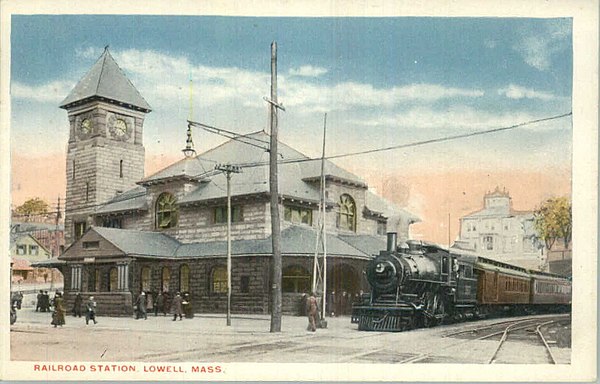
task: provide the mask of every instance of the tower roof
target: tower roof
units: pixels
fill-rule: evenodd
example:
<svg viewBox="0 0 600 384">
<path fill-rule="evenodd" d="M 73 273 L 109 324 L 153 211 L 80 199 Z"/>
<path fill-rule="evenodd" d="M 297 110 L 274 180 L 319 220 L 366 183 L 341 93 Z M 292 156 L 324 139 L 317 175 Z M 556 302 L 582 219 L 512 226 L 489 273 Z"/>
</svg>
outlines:
<svg viewBox="0 0 600 384">
<path fill-rule="evenodd" d="M 95 99 L 103 99 L 110 102 L 127 106 L 145 112 L 149 112 L 151 108 L 118 65 L 106 47 L 103 53 L 94 65 L 87 73 L 77 84 L 70 93 L 61 103 L 59 107 L 65 109 L 72 105 L 82 102 Z"/>
</svg>

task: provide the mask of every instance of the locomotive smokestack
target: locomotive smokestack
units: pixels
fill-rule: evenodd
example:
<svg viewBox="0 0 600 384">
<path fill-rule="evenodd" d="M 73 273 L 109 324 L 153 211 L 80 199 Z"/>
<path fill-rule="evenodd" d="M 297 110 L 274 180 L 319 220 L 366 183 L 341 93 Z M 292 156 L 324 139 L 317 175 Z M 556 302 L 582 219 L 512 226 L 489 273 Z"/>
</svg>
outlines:
<svg viewBox="0 0 600 384">
<path fill-rule="evenodd" d="M 397 233 L 395 232 L 388 232 L 387 235 L 387 251 L 390 252 L 395 252 L 397 248 Z"/>
</svg>

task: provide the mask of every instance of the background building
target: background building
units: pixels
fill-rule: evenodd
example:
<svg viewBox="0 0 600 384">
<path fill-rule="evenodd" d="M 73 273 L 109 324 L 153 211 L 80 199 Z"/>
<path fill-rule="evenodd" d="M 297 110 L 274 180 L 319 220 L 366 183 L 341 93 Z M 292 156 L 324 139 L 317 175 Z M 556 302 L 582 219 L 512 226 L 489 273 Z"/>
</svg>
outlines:
<svg viewBox="0 0 600 384">
<path fill-rule="evenodd" d="M 11 221 L 10 246 L 10 256 L 13 263 L 12 274 L 13 289 L 16 290 L 21 289 L 25 290 L 40 287 L 45 284 L 49 287 L 62 285 L 63 277 L 59 270 L 51 268 L 41 267 L 36 267 L 32 264 L 48 261 L 53 257 L 57 256 L 64 247 L 64 235 L 63 226 L 44 223 Z"/>
<path fill-rule="evenodd" d="M 232 303 L 234 312 L 268 313 L 270 309 L 271 273 L 271 224 L 268 177 L 268 134 L 258 132 L 231 140 L 198 156 L 189 156 L 144 179 L 143 121 L 151 108 L 130 82 L 106 49 L 101 57 L 60 105 L 68 114 L 70 130 L 67 158 L 67 182 L 65 228 L 68 248 L 52 265 L 59 266 L 65 275 L 66 301 L 72 300 L 75 292 L 95 295 L 101 313 L 117 315 L 131 314 L 133 298 L 143 290 L 155 294 L 164 291 L 169 298 L 176 292 L 189 293 L 195 311 L 225 311 L 227 299 L 226 239 L 227 219 L 225 176 L 214 171 L 216 164 L 243 164 L 242 173 L 232 174 Z M 326 161 L 325 168 L 327 255 L 327 289 L 349 300 L 368 287 L 362 271 L 368 260 L 385 248 L 386 231 L 398 231 L 400 239 L 408 239 L 410 225 L 419 219 L 413 215 L 395 207 L 371 192 L 363 179 Z M 283 293 L 283 311 L 298 314 L 302 306 L 302 294 L 311 291 L 313 262 L 316 249 L 321 176 L 321 160 L 313 160 L 281 142 L 278 153 L 283 161 L 279 168 L 280 215 L 282 219 Z"/>
<path fill-rule="evenodd" d="M 546 261 L 542 251 L 542 245 L 538 240 L 534 224 L 533 211 L 517 211 L 512 208 L 512 200 L 508 192 L 497 187 L 494 191 L 484 195 L 482 209 L 460 218 L 460 235 L 457 246 L 475 251 L 482 256 L 532 269 L 542 269 Z"/>
</svg>

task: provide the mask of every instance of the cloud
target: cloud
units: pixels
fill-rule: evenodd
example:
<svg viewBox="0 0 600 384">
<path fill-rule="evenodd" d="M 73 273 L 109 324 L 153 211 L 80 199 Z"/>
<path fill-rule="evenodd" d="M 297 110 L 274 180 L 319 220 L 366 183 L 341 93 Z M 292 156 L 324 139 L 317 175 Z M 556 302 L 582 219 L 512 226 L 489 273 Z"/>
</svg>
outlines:
<svg viewBox="0 0 600 384">
<path fill-rule="evenodd" d="M 289 72 L 290 76 L 309 77 L 318 77 L 328 72 L 328 70 L 324 68 L 318 67 L 314 67 L 310 65 L 305 65 L 307 66 L 302 66 L 297 69 L 295 68 L 290 69 Z"/>
<path fill-rule="evenodd" d="M 551 100 L 555 98 L 555 96 L 549 93 L 537 91 L 532 89 L 512 84 L 507 87 L 498 90 L 498 94 L 505 96 L 511 99 L 521 99 L 525 98 L 530 99 Z"/>
<path fill-rule="evenodd" d="M 571 35 L 571 24 L 563 20 L 556 20 L 546 24 L 542 31 L 537 34 L 531 34 L 523 33 L 521 39 L 513 48 L 522 55 L 525 62 L 530 66 L 542 71 L 548 70 L 551 65 L 552 57 L 566 48 L 568 40 Z"/>
<path fill-rule="evenodd" d="M 358 118 L 350 120 L 350 124 L 366 127 L 408 127 L 412 129 L 479 130 L 507 127 L 522 123 L 539 119 L 540 115 L 530 111 L 513 111 L 503 112 L 487 111 L 466 106 L 456 105 L 442 110 L 425 106 L 420 106 L 399 112 L 395 111 L 391 113 L 379 115 L 371 118 Z M 568 119 L 558 119 L 526 126 L 521 129 L 544 130 L 564 128 Z"/>
<path fill-rule="evenodd" d="M 43 103 L 57 103 L 61 101 L 65 98 L 75 85 L 73 81 L 59 80 L 37 86 L 28 85 L 17 82 L 12 83 L 11 88 L 11 96 L 17 99 L 25 99 Z"/>
<path fill-rule="evenodd" d="M 99 57 L 103 51 L 101 48 L 97 47 L 88 47 L 86 48 L 77 48 L 75 52 L 76 56 L 77 57 L 90 60 L 91 59 L 95 60 L 99 58 Z"/>
<path fill-rule="evenodd" d="M 185 56 L 173 56 L 150 50 L 131 49 L 112 53 L 119 65 L 152 106 L 167 109 L 179 109 L 189 105 L 190 89 L 190 75 L 193 80 L 193 100 L 204 108 L 227 104 L 233 108 L 264 108 L 263 96 L 269 95 L 270 85 L 270 73 L 248 70 L 235 67 L 212 67 L 194 64 Z M 280 99 L 286 106 L 295 108 L 298 112 L 311 113 L 338 110 L 344 111 L 359 108 L 394 108 L 408 101 L 430 103 L 443 99 L 464 98 L 476 98 L 484 96 L 483 90 L 442 86 L 438 84 L 421 83 L 385 88 L 377 88 L 370 84 L 357 82 L 345 82 L 334 84 L 307 82 L 305 76 L 317 76 L 326 72 L 326 69 L 309 66 L 302 66 L 289 72 L 292 76 L 280 76 Z M 18 84 L 16 96 L 24 98 L 29 97 L 41 102 L 62 100 L 74 85 L 76 81 L 59 81 L 38 87 Z M 80 56 L 91 55 L 100 51 L 94 47 L 79 51 Z"/>
<path fill-rule="evenodd" d="M 398 106 L 407 101 L 430 103 L 443 99 L 458 98 L 475 98 L 484 96 L 484 92 L 480 90 L 445 87 L 440 85 L 423 83 L 389 88 L 376 88 L 369 84 L 350 82 L 340 83 L 332 86 L 311 84 L 289 81 L 282 91 L 282 97 L 287 100 L 287 105 L 310 111 L 324 112 L 334 110 L 351 110 L 358 107 L 392 108 Z"/>
</svg>

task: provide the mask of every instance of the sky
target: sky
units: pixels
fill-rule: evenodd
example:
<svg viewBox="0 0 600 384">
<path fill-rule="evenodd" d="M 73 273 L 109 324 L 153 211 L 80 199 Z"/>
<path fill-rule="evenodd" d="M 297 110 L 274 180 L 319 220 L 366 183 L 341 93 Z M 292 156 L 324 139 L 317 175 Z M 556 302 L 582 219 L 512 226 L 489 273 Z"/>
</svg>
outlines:
<svg viewBox="0 0 600 384">
<path fill-rule="evenodd" d="M 278 42 L 278 96 L 286 111 L 280 113 L 279 132 L 281 141 L 312 157 L 320 156 L 324 117 L 327 112 L 326 155 L 343 154 L 501 128 L 571 112 L 573 67 L 572 20 L 568 18 L 426 18 L 422 17 L 350 18 L 173 16 L 13 15 L 11 31 L 11 93 L 12 205 L 38 195 L 54 203 L 58 196 L 64 197 L 66 148 L 68 135 L 67 113 L 57 106 L 100 56 L 106 44 L 116 61 L 153 109 L 145 120 L 146 175 L 182 158 L 187 118 L 242 134 L 268 129 L 268 106 L 262 98 L 270 94 L 270 43 Z M 333 160 L 337 164 L 365 178 L 373 190 L 419 216 L 423 222 L 412 227 L 414 237 L 441 242 L 456 236 L 459 216 L 481 209 L 483 194 L 497 186 L 510 191 L 515 209 L 532 210 L 548 197 L 571 195 L 572 119 L 567 117 L 490 134 Z M 196 151 L 203 152 L 224 141 L 222 137 L 197 129 L 193 132 Z"/>
</svg>

